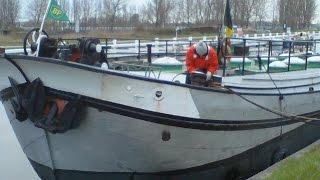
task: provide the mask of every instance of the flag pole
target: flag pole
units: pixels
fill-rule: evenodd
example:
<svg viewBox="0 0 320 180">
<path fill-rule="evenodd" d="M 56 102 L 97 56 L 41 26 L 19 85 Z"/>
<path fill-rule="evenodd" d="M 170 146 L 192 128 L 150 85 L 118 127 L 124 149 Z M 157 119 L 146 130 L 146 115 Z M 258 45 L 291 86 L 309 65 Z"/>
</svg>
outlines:
<svg viewBox="0 0 320 180">
<path fill-rule="evenodd" d="M 51 1 L 53 0 L 49 0 L 49 2 L 46 9 L 41 25 L 39 31 L 39 36 L 37 41 L 38 45 L 37 46 L 37 51 L 36 56 L 37 58 L 39 54 L 40 42 L 40 38 L 41 38 L 44 25 L 45 21 L 51 5 Z"/>
<path fill-rule="evenodd" d="M 41 36 L 42 32 L 44 26 L 45 20 L 49 11 L 51 3 L 52 0 L 49 0 L 49 2 L 46 9 L 42 22 L 40 29 L 40 34 Z"/>
</svg>

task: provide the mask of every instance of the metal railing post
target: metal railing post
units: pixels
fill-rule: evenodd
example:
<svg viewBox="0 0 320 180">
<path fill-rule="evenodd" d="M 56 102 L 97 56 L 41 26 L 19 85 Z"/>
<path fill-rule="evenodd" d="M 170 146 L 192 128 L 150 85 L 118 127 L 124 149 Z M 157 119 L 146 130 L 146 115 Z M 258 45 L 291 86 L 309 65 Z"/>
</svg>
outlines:
<svg viewBox="0 0 320 180">
<path fill-rule="evenodd" d="M 271 51 L 272 43 L 272 41 L 269 41 L 268 46 L 268 56 L 267 69 L 267 73 L 271 72 L 270 71 L 270 58 L 272 49 Z"/>
<path fill-rule="evenodd" d="M 108 39 L 107 38 L 105 39 L 106 43 L 106 59 L 108 59 Z"/>
<path fill-rule="evenodd" d="M 289 55 L 288 68 L 288 73 L 290 71 L 291 59 L 291 55 L 292 45 L 292 41 L 290 41 L 289 46 Z"/>
<path fill-rule="evenodd" d="M 309 69 L 308 68 L 308 58 L 309 54 L 308 56 L 309 46 L 309 42 L 307 42 L 306 49 L 306 57 L 305 61 L 306 59 L 305 70 Z"/>
<path fill-rule="evenodd" d="M 259 41 L 258 43 L 258 56 L 260 56 L 260 47 L 261 43 Z"/>
<path fill-rule="evenodd" d="M 227 46 L 228 40 L 226 37 L 225 43 L 224 56 L 223 54 L 224 59 L 223 66 L 223 77 L 227 76 L 226 75 L 226 64 L 227 56 L 226 58 L 227 52 Z M 224 52 L 222 50 L 221 48 L 221 52 Z"/>
<path fill-rule="evenodd" d="M 262 64 L 260 54 L 260 48 L 261 44 L 262 43 L 258 42 L 258 56 L 259 68 L 260 72 L 262 69 Z M 260 59 L 259 60 L 259 58 L 260 58 Z"/>
<path fill-rule="evenodd" d="M 165 41 L 166 47 L 166 56 L 168 56 L 168 40 Z"/>
<path fill-rule="evenodd" d="M 242 70 L 242 76 L 246 75 L 245 74 L 245 65 L 246 51 L 246 39 L 243 39 L 243 55 Z"/>
<path fill-rule="evenodd" d="M 271 50 L 270 51 L 272 56 L 273 52 L 273 44 L 271 39 L 271 44 L 270 48 Z"/>
<path fill-rule="evenodd" d="M 152 44 L 147 44 L 147 52 L 148 62 L 150 66 L 152 63 Z"/>
<path fill-rule="evenodd" d="M 138 43 L 138 60 L 142 59 L 141 58 L 141 41 L 139 38 Z"/>
</svg>

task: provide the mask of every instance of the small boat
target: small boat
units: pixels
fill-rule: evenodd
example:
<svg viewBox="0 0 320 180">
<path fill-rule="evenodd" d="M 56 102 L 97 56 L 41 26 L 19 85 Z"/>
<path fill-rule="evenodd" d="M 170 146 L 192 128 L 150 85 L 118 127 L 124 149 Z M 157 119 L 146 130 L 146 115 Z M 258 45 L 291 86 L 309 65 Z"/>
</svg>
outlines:
<svg viewBox="0 0 320 180">
<path fill-rule="evenodd" d="M 278 59 L 280 60 L 284 60 L 288 58 L 289 56 L 294 57 L 299 57 L 304 55 L 306 54 L 298 53 L 281 53 L 280 55 L 279 53 Z"/>
<path fill-rule="evenodd" d="M 245 68 L 251 66 L 252 60 L 248 59 L 250 58 L 236 57 L 232 57 L 230 60 L 229 68 L 237 68 L 242 69 L 243 62 L 244 62 Z"/>
<path fill-rule="evenodd" d="M 162 71 L 178 72 L 182 72 L 182 69 L 184 65 L 184 63 L 179 61 L 175 58 L 169 57 L 160 57 L 162 58 L 158 58 L 154 60 L 153 59 L 152 65 L 156 67 L 160 67 Z"/>
<path fill-rule="evenodd" d="M 311 68 L 320 68 L 320 56 L 314 56 L 310 57 L 307 59 L 308 63 L 308 67 Z"/>
<path fill-rule="evenodd" d="M 269 68 L 270 66 L 270 71 L 273 72 L 284 72 L 288 70 L 288 64 L 284 63 L 286 62 L 280 61 L 275 61 L 271 63 L 270 62 Z"/>
<path fill-rule="evenodd" d="M 289 57 L 291 58 L 287 58 L 284 60 L 283 61 L 285 64 L 290 65 L 291 70 L 301 70 L 305 68 L 306 66 L 306 60 L 304 60 L 298 57 Z"/>
<path fill-rule="evenodd" d="M 308 145 L 320 138 L 318 117 L 320 112 L 320 72 L 316 69 L 269 74 L 265 73 L 245 76 L 220 77 L 216 76 L 212 81 L 207 82 L 201 73 L 194 77 L 197 85 L 158 79 L 100 67 L 99 62 L 107 63 L 98 38 L 83 38 L 76 40 L 76 44 L 56 45 L 57 40 L 44 35 L 38 43 L 30 43 L 32 54 L 12 55 L 0 54 L 0 96 L 10 122 L 23 150 L 41 179 L 49 180 L 90 179 L 165 179 L 188 180 L 231 179 L 246 178 Z M 28 49 L 26 43 L 23 48 Z M 245 63 L 252 62 L 246 59 Z"/>
</svg>

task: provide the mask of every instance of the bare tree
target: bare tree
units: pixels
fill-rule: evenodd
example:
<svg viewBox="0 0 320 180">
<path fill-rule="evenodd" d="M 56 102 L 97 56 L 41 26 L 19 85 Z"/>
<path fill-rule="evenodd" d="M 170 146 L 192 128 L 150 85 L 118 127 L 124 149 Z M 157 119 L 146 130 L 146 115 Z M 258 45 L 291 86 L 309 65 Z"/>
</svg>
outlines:
<svg viewBox="0 0 320 180">
<path fill-rule="evenodd" d="M 105 10 L 106 20 L 106 24 L 107 22 L 110 26 L 112 32 L 114 29 L 114 28 L 116 21 L 117 17 L 119 13 L 122 9 L 120 8 L 122 8 L 125 1 L 123 0 L 103 0 L 103 6 Z"/>
<path fill-rule="evenodd" d="M 32 21 L 34 26 L 38 26 L 40 24 L 41 18 L 43 18 L 46 8 L 48 2 L 45 0 L 30 0 L 27 7 L 28 7 L 27 10 L 29 12 L 26 12 L 30 15 L 31 21 Z"/>
<path fill-rule="evenodd" d="M 0 17 L 2 17 L 0 20 L 0 29 L 5 29 L 11 26 L 14 26 L 18 17 L 20 8 L 19 4 L 19 0 L 0 0 Z"/>
<path fill-rule="evenodd" d="M 157 28 L 162 27 L 162 29 L 166 25 L 170 18 L 171 12 L 173 10 L 174 6 L 173 0 L 153 0 L 149 1 L 146 7 L 148 8 L 147 11 L 151 11 L 147 13 L 152 16 L 150 17 L 149 15 L 149 20 L 154 20 L 155 26 Z"/>
<path fill-rule="evenodd" d="M 184 10 L 186 14 L 187 22 L 188 26 L 190 26 L 192 19 L 193 14 L 193 10 L 192 7 L 193 9 L 193 4 L 194 4 L 193 0 L 185 0 L 185 8 Z"/>
<path fill-rule="evenodd" d="M 171 23 L 175 24 L 177 27 L 181 22 L 185 21 L 186 17 L 184 10 L 185 6 L 184 0 L 176 0 L 172 2 L 173 7 L 180 7 L 178 8 L 173 8 L 171 12 L 171 17 L 172 21 Z"/>
<path fill-rule="evenodd" d="M 286 24 L 291 27 L 295 29 L 302 28 L 307 28 L 310 26 L 313 19 L 315 15 L 316 7 L 316 0 L 301 0 L 297 1 L 285 0 L 279 0 L 278 2 L 279 18 L 279 22 L 282 24 Z"/>
<path fill-rule="evenodd" d="M 149 0 L 149 2 L 141 7 L 139 11 L 140 11 L 141 18 L 141 22 L 145 23 L 146 24 L 153 24 L 155 23 L 155 19 L 153 14 L 154 14 L 153 10 L 153 6 L 151 2 Z"/>
<path fill-rule="evenodd" d="M 255 25 L 256 27 L 259 26 L 261 27 L 263 19 L 264 21 L 267 15 L 266 4 L 269 2 L 266 0 L 260 0 L 258 4 L 257 2 L 254 6 L 254 10 L 253 10 L 255 21 Z"/>
<path fill-rule="evenodd" d="M 71 10 L 70 16 L 72 20 L 79 20 L 81 27 L 86 27 L 101 28 L 101 26 L 108 27 L 108 30 L 114 31 L 116 26 L 131 26 L 136 27 L 142 25 L 146 27 L 167 28 L 174 28 L 174 26 L 219 26 L 223 21 L 225 5 L 225 0 L 147 0 L 142 7 L 135 8 L 131 7 L 126 4 L 126 0 L 72 0 L 70 6 L 68 1 L 64 0 L 57 0 L 66 11 Z M 247 27 L 253 24 L 257 27 L 261 27 L 264 21 L 268 20 L 266 17 L 269 12 L 273 14 L 273 23 L 278 21 L 283 24 L 287 24 L 295 28 L 304 28 L 309 27 L 315 15 L 316 4 L 314 0 L 301 0 L 297 1 L 287 0 L 231 0 L 232 16 L 234 23 L 241 26 Z M 28 4 L 28 8 L 31 19 L 34 25 L 38 25 L 42 18 L 45 10 L 47 0 L 31 0 Z M 1 3 L 8 2 L 19 1 L 17 0 L 0 0 Z M 275 6 L 268 11 L 266 6 Z M 65 25 L 65 23 L 55 23 L 58 25 Z M 10 17 L 8 15 L 1 15 L 4 17 Z M 14 11 L 9 11 L 15 14 Z M 0 12 L 2 14 L 6 12 Z"/>
</svg>

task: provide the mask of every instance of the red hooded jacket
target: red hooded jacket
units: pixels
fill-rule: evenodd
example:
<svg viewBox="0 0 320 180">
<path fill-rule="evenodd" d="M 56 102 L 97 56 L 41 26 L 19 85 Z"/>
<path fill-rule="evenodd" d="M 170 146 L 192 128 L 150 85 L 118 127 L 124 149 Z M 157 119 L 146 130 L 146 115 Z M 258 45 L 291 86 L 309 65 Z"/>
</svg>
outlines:
<svg viewBox="0 0 320 180">
<path fill-rule="evenodd" d="M 199 69 L 200 70 L 204 70 L 212 72 L 210 73 L 215 73 L 219 68 L 219 66 L 217 54 L 215 50 L 212 47 L 208 46 L 208 55 L 203 57 L 200 57 L 196 52 L 196 46 L 194 45 L 192 46 L 191 46 L 187 52 L 186 59 L 186 63 L 188 72 L 191 73 Z"/>
</svg>

